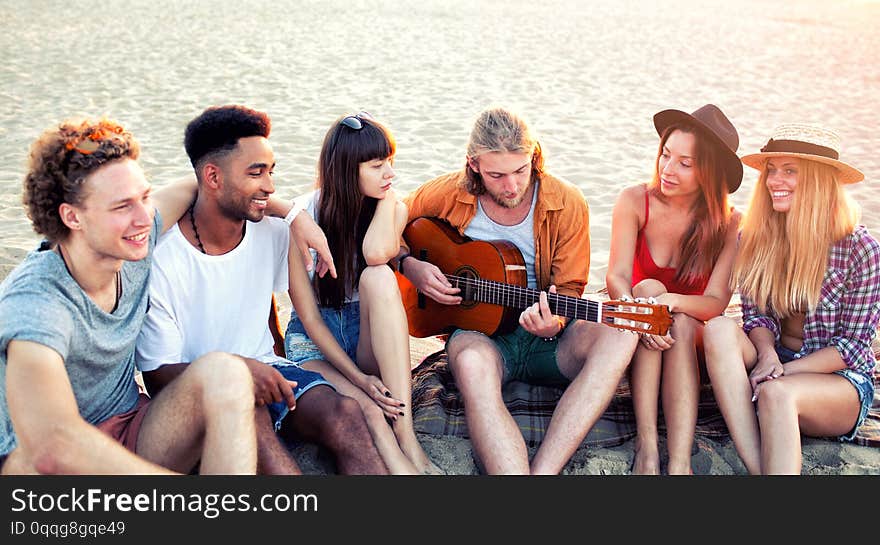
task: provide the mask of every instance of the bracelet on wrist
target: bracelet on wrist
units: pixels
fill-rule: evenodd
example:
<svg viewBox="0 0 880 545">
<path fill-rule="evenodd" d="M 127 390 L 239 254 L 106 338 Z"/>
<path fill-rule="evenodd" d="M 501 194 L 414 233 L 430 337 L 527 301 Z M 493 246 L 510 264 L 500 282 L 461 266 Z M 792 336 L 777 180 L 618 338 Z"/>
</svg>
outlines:
<svg viewBox="0 0 880 545">
<path fill-rule="evenodd" d="M 404 253 L 398 260 L 397 265 L 397 269 L 399 273 L 403 275 L 404 273 L 404 260 L 408 257 L 413 257 L 408 253 Z"/>
<path fill-rule="evenodd" d="M 284 218 L 285 223 L 290 226 L 295 218 L 300 212 L 304 210 L 303 205 L 296 199 L 294 199 L 292 208 L 290 210 Z"/>
<path fill-rule="evenodd" d="M 551 342 L 557 340 L 557 339 L 564 329 L 566 324 L 563 318 L 556 316 L 557 323 L 559 324 L 559 329 L 556 334 L 549 337 L 541 338 L 546 342 Z"/>
</svg>

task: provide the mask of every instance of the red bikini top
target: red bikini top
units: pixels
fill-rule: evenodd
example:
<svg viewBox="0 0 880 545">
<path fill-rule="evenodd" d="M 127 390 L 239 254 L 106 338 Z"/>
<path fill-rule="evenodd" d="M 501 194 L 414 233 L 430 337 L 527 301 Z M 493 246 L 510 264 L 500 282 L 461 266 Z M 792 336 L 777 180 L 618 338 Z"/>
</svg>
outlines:
<svg viewBox="0 0 880 545">
<path fill-rule="evenodd" d="M 635 256 L 633 261 L 632 282 L 633 286 L 645 279 L 654 279 L 663 283 L 669 293 L 675 293 L 687 295 L 700 295 L 704 292 L 709 280 L 708 276 L 698 278 L 696 282 L 688 284 L 680 284 L 676 279 L 677 269 L 669 267 L 658 267 L 652 257 L 644 234 L 644 230 L 648 223 L 649 213 L 649 196 L 646 190 L 645 197 L 645 224 L 638 232 L 637 236 Z"/>
</svg>

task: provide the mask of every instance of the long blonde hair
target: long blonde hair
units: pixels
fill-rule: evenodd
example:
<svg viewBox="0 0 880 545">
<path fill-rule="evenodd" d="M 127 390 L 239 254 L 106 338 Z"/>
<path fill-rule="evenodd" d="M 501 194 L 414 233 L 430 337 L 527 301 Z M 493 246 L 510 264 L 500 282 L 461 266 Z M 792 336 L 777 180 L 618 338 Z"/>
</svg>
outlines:
<svg viewBox="0 0 880 545">
<path fill-rule="evenodd" d="M 735 288 L 737 283 L 741 293 L 754 301 L 763 314 L 770 308 L 781 318 L 800 312 L 816 310 L 826 269 L 829 252 L 832 245 L 853 232 L 860 215 L 859 207 L 844 190 L 838 179 L 837 168 L 814 161 L 798 159 L 798 180 L 790 210 L 786 213 L 773 210 L 772 201 L 766 183 L 768 174 L 766 163 L 756 184 L 744 219 L 739 248 L 732 276 Z"/>
<path fill-rule="evenodd" d="M 722 250 L 731 214 L 731 209 L 728 203 L 728 175 L 724 168 L 718 148 L 695 125 L 683 122 L 671 125 L 665 129 L 661 137 L 655 162 L 654 175 L 647 189 L 660 200 L 664 198 L 660 189 L 660 172 L 659 163 L 665 144 L 674 131 L 679 131 L 695 135 L 696 180 L 700 190 L 691 210 L 694 220 L 687 230 L 683 233 L 679 242 L 682 249 L 679 266 L 676 273 L 676 281 L 685 284 L 697 284 L 700 277 L 709 277 Z"/>
</svg>

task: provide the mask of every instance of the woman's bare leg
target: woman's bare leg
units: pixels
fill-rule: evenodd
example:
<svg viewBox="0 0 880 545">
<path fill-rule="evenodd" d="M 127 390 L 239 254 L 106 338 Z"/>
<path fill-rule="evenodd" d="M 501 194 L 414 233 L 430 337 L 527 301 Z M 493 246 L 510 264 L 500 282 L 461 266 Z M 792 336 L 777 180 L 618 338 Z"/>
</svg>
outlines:
<svg viewBox="0 0 880 545">
<path fill-rule="evenodd" d="M 699 399 L 699 370 L 696 345 L 703 326 L 701 322 L 687 315 L 675 314 L 672 330 L 672 334 L 676 341 L 670 348 L 663 352 L 662 385 L 662 398 L 664 418 L 667 430 L 667 448 L 669 456 L 667 473 L 671 475 L 683 475 L 692 474 L 691 459 Z"/>
<path fill-rule="evenodd" d="M 640 344 L 636 350 L 631 366 L 630 383 L 637 429 L 637 433 L 632 473 L 638 475 L 656 475 L 660 473 L 660 463 L 658 441 L 658 403 L 661 375 L 661 364 L 662 352 L 648 349 Z"/>
<path fill-rule="evenodd" d="M 736 322 L 730 318 L 722 316 L 714 318 L 708 322 L 704 330 L 704 347 L 707 368 L 716 401 L 720 409 L 740 457 L 751 474 L 761 474 L 761 439 L 758 420 L 752 400 L 752 392 L 748 372 L 756 364 L 757 354 L 754 346 Z"/>
<path fill-rule="evenodd" d="M 383 265 L 366 268 L 361 275 L 359 285 L 361 323 L 358 350 L 358 364 L 365 372 L 378 373 L 394 398 L 403 401 L 398 418 L 393 422 L 393 430 L 401 449 L 419 472 L 437 474 L 444 473 L 430 459 L 421 447 L 414 430 L 412 415 L 412 393 L 411 370 L 408 324 L 400 293 L 393 273 L 389 267 Z"/>
<path fill-rule="evenodd" d="M 804 373 L 804 374 L 788 375 L 763 383 L 757 403 L 760 417 L 762 470 L 766 474 L 800 474 L 802 467 L 801 433 L 822 437 L 843 435 L 852 430 L 861 409 L 857 392 L 850 382 L 841 376 L 831 373 Z"/>
</svg>

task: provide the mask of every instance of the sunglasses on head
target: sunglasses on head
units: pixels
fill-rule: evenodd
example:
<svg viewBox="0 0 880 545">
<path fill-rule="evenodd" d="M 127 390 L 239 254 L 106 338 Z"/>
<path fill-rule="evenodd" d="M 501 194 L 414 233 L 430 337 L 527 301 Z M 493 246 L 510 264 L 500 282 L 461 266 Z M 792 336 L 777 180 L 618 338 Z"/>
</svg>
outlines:
<svg viewBox="0 0 880 545">
<path fill-rule="evenodd" d="M 372 115 L 365 111 L 362 111 L 356 114 L 347 116 L 343 118 L 340 122 L 340 124 L 344 125 L 354 130 L 361 130 L 363 126 L 362 120 L 373 120 Z"/>
</svg>

